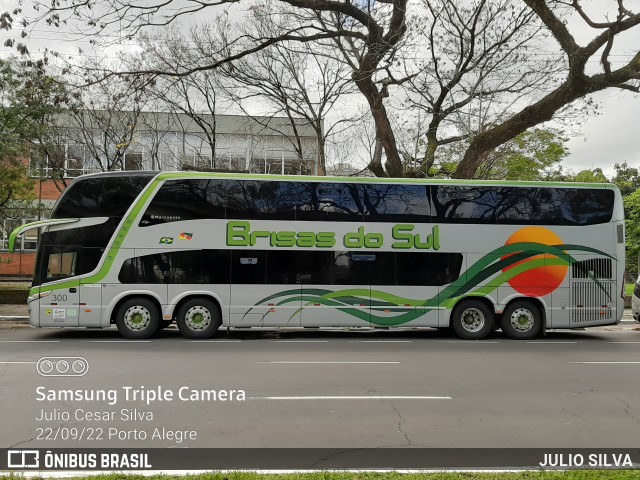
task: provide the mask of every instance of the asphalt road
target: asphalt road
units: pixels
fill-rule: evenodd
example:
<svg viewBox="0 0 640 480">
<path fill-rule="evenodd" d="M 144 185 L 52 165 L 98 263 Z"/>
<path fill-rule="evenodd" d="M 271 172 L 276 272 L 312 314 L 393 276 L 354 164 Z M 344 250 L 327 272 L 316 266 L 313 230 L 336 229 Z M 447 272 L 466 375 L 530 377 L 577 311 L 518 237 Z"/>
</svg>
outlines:
<svg viewBox="0 0 640 480">
<path fill-rule="evenodd" d="M 461 447 L 628 448 L 640 445 L 640 330 L 635 326 L 573 331 L 550 331 L 545 338 L 533 341 L 511 341 L 497 333 L 485 341 L 460 341 L 433 330 L 418 332 L 242 332 L 205 341 L 185 341 L 174 328 L 149 341 L 123 340 L 116 331 L 48 330 L 5 324 L 0 327 L 0 447 L 336 447 Z M 84 357 L 90 367 L 84 376 L 41 376 L 35 367 L 42 357 Z M 97 401 L 85 399 L 91 394 L 101 397 Z"/>
</svg>

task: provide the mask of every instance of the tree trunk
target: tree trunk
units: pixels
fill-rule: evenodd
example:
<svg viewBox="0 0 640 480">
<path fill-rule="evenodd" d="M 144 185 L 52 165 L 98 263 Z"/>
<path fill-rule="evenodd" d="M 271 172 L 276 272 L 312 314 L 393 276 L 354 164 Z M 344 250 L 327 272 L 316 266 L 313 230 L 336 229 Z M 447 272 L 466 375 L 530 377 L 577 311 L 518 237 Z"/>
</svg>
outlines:
<svg viewBox="0 0 640 480">
<path fill-rule="evenodd" d="M 473 178 L 480 165 L 494 149 L 535 125 L 550 120 L 556 111 L 577 99 L 602 88 L 598 88 L 583 81 L 574 81 L 568 80 L 558 88 L 536 103 L 527 107 L 520 112 L 504 122 L 475 136 L 465 153 L 452 178 L 467 179 Z"/>
<path fill-rule="evenodd" d="M 425 153 L 422 164 L 420 168 L 421 172 L 426 177 L 430 177 L 429 173 L 434 163 L 436 151 L 438 147 L 437 132 L 437 127 L 434 129 L 429 129 L 426 136 L 427 140 L 427 145 Z"/>
<path fill-rule="evenodd" d="M 383 102 L 384 96 L 377 88 L 369 75 L 363 78 L 355 78 L 356 84 L 367 100 L 376 126 L 377 137 L 380 141 L 386 155 L 386 160 L 384 171 L 381 165 L 375 165 L 373 159 L 369 166 L 370 170 L 377 176 L 386 176 L 395 178 L 399 178 L 403 176 L 403 168 L 402 163 L 391 124 L 385 107 Z"/>
<path fill-rule="evenodd" d="M 316 130 L 317 140 L 317 157 L 316 161 L 317 163 L 316 170 L 315 174 L 319 176 L 326 176 L 326 158 L 324 141 L 323 134 L 322 130 Z"/>
</svg>

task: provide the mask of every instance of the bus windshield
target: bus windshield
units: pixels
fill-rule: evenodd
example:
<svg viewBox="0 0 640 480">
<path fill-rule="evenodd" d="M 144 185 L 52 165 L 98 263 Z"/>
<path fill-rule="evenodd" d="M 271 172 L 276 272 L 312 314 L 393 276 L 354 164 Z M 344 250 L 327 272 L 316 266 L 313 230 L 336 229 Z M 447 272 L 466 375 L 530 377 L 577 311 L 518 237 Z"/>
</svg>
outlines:
<svg viewBox="0 0 640 480">
<path fill-rule="evenodd" d="M 156 174 L 155 172 L 136 172 L 136 174 L 117 173 L 94 175 L 78 178 L 67 188 L 54 207 L 51 219 L 105 217 L 104 223 L 85 226 L 70 226 L 64 229 L 45 232 L 41 235 L 33 281 L 33 286 L 91 272 L 97 266 L 106 247 L 126 212 L 144 188 Z"/>
</svg>

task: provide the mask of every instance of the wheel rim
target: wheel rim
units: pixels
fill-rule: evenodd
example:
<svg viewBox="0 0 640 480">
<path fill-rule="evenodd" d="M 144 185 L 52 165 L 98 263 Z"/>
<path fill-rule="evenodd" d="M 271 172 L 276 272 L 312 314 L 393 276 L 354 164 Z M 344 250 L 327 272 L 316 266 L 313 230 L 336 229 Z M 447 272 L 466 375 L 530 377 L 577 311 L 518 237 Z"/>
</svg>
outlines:
<svg viewBox="0 0 640 480">
<path fill-rule="evenodd" d="M 518 308 L 511 314 L 510 319 L 510 324 L 516 331 L 521 332 L 525 332 L 529 331 L 533 328 L 535 323 L 535 319 L 533 314 L 530 310 L 523 308 Z"/>
<path fill-rule="evenodd" d="M 124 317 L 124 323 L 126 327 L 130 330 L 135 331 L 141 331 L 147 328 L 151 322 L 151 315 L 150 311 L 146 308 L 142 306 L 132 306 L 125 312 Z"/>
<path fill-rule="evenodd" d="M 211 325 L 212 321 L 212 317 L 210 311 L 206 308 L 202 306 L 194 306 L 187 310 L 185 317 L 185 324 L 190 330 L 197 331 L 203 331 Z"/>
<path fill-rule="evenodd" d="M 460 317 L 461 321 L 460 323 L 463 329 L 468 332 L 474 333 L 480 331 L 483 327 L 485 323 L 485 318 L 483 312 L 476 308 L 468 308 L 463 311 Z"/>
</svg>

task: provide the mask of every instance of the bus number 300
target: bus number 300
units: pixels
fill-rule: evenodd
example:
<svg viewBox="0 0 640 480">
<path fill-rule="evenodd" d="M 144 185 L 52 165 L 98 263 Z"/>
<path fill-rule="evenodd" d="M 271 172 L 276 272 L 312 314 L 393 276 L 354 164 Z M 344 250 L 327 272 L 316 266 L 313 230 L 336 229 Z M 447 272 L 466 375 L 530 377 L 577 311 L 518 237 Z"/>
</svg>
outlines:
<svg viewBox="0 0 640 480">
<path fill-rule="evenodd" d="M 53 295 L 52 297 L 52 301 L 58 302 L 59 301 L 67 301 L 67 297 L 68 298 L 66 294 L 60 294 L 56 295 Z"/>
</svg>

